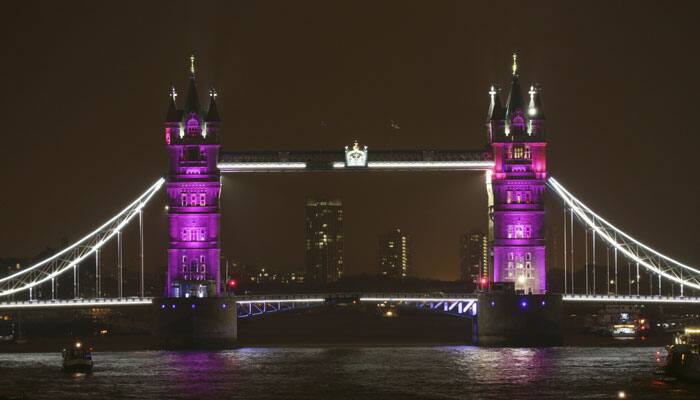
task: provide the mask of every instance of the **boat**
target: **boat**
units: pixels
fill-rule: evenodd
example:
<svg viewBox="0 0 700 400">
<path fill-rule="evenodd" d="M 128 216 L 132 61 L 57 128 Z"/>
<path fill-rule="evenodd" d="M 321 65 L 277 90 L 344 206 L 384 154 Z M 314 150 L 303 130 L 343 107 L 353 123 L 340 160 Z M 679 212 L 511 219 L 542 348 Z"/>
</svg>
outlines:
<svg viewBox="0 0 700 400">
<path fill-rule="evenodd" d="M 80 341 L 76 341 L 72 348 L 67 349 L 63 349 L 62 353 L 63 361 L 63 368 L 65 371 L 76 372 L 88 372 L 92 370 L 93 364 L 91 348 L 86 348 Z"/>
<path fill-rule="evenodd" d="M 674 344 L 667 346 L 667 350 L 666 373 L 681 379 L 696 381 L 700 382 L 700 327 L 685 328 L 684 332 L 676 335 L 674 339 Z"/>
</svg>

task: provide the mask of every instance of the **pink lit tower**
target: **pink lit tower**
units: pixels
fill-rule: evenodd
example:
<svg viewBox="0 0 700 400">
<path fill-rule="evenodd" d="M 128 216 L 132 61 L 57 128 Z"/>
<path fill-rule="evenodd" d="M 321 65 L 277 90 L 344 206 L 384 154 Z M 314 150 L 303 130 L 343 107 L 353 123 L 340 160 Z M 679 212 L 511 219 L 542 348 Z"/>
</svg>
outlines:
<svg viewBox="0 0 700 400">
<path fill-rule="evenodd" d="M 544 116 L 537 88 L 531 85 L 528 100 L 523 95 L 520 84 L 517 57 L 514 53 L 510 91 L 505 107 L 501 105 L 497 91 L 492 87 L 490 93 L 491 99 L 487 127 L 495 164 L 491 177 L 493 196 L 492 218 L 493 222 L 493 282 L 513 282 L 516 290 L 536 294 L 546 293 L 545 236 L 545 218 L 544 203 L 545 181 L 547 176 L 546 163 L 546 145 L 544 127 Z"/>
<path fill-rule="evenodd" d="M 220 275 L 219 270 L 220 250 L 219 231 L 220 221 L 219 198 L 221 187 L 220 172 L 217 166 L 220 145 L 218 130 L 220 121 L 216 105 L 216 92 L 211 89 L 209 106 L 206 112 L 201 109 L 196 85 L 194 56 L 191 56 L 187 97 L 183 109 L 178 109 L 176 101 L 177 95 L 173 87 L 165 124 L 165 140 L 170 157 L 167 183 L 169 228 L 168 266 L 165 297 L 212 297 L 220 295 Z"/>
</svg>

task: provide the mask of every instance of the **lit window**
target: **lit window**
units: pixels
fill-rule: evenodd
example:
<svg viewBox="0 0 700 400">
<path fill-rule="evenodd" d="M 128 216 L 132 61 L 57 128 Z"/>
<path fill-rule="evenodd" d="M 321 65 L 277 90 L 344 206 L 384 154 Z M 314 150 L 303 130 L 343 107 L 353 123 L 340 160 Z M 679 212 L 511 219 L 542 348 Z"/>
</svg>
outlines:
<svg viewBox="0 0 700 400">
<path fill-rule="evenodd" d="M 185 193 L 181 194 L 181 206 L 185 207 L 186 205 L 187 207 L 187 195 L 188 194 Z"/>
<path fill-rule="evenodd" d="M 190 206 L 196 206 L 197 202 L 197 198 L 196 194 L 191 194 L 190 199 Z"/>
<path fill-rule="evenodd" d="M 522 201 L 522 193 L 520 192 L 516 192 L 516 201 L 519 205 Z"/>
<path fill-rule="evenodd" d="M 514 254 L 513 252 L 509 252 L 508 255 L 508 260 L 512 261 L 513 259 L 514 261 Z"/>
<path fill-rule="evenodd" d="M 201 206 L 205 206 L 206 204 L 206 196 L 203 192 L 202 194 L 201 192 L 199 200 L 199 205 Z"/>
<path fill-rule="evenodd" d="M 529 252 L 528 251 L 525 255 L 525 259 L 528 261 L 530 261 L 532 257 L 531 258 L 531 253 Z"/>
<path fill-rule="evenodd" d="M 531 151 L 529 147 L 530 146 L 525 146 L 524 154 L 524 158 L 529 159 L 531 158 Z"/>
<path fill-rule="evenodd" d="M 518 146 L 520 145 L 516 146 L 513 146 L 513 158 L 516 159 L 520 159 L 524 158 L 524 150 L 523 146 Z"/>
<path fill-rule="evenodd" d="M 531 269 L 531 262 L 526 262 L 525 264 L 525 268 L 527 269 Z"/>
<path fill-rule="evenodd" d="M 508 190 L 507 193 L 506 200 L 507 204 L 510 204 L 512 201 L 512 191 Z"/>
</svg>

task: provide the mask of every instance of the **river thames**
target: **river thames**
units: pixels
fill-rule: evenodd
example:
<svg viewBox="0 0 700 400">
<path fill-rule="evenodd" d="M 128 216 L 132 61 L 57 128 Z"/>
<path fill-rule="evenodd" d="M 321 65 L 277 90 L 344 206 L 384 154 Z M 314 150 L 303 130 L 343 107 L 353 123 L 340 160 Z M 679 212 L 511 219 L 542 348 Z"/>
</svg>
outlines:
<svg viewBox="0 0 700 400">
<path fill-rule="evenodd" d="M 662 348 L 640 347 L 481 348 L 469 346 L 439 347 L 333 347 L 243 348 L 229 351 L 193 352 L 142 351 L 138 352 L 94 352 L 95 368 L 91 375 L 62 373 L 59 353 L 0 354 L 0 398 L 57 399 L 337 399 L 614 399 L 623 391 L 628 399 L 696 399 L 700 397 L 700 385 L 667 381 L 654 373 L 660 364 L 656 359 L 656 352 L 666 353 Z"/>
</svg>

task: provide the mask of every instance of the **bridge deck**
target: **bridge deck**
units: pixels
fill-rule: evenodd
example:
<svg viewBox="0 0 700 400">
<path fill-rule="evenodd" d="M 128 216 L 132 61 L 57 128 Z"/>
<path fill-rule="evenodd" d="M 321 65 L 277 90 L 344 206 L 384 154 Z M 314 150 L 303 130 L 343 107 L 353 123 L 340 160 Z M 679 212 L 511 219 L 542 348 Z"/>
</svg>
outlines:
<svg viewBox="0 0 700 400">
<path fill-rule="evenodd" d="M 481 171 L 490 170 L 494 164 L 489 153 L 484 150 L 424 150 L 368 151 L 367 156 L 367 165 L 359 167 L 347 167 L 344 150 L 330 150 L 310 151 L 302 150 L 300 151 L 253 151 L 229 152 L 225 151 L 221 153 L 218 166 L 222 173 L 241 172 L 277 172 L 304 171 L 383 170 L 395 171 L 418 170 L 474 170 Z"/>
<path fill-rule="evenodd" d="M 321 293 L 317 294 L 261 295 L 237 296 L 233 297 L 238 304 L 287 303 L 321 303 L 341 299 L 356 298 L 363 302 L 386 302 L 423 303 L 456 303 L 460 302 L 473 303 L 478 302 L 477 294 L 446 294 L 438 296 L 422 293 Z M 149 297 L 142 298 L 134 297 L 123 298 L 83 299 L 0 302 L 0 309 L 44 308 L 59 307 L 73 308 L 90 307 L 134 306 L 153 304 L 153 298 Z M 641 296 L 631 295 L 582 295 L 568 294 L 563 296 L 563 301 L 567 302 L 612 303 L 665 303 L 688 304 L 700 304 L 700 297 Z"/>
</svg>

